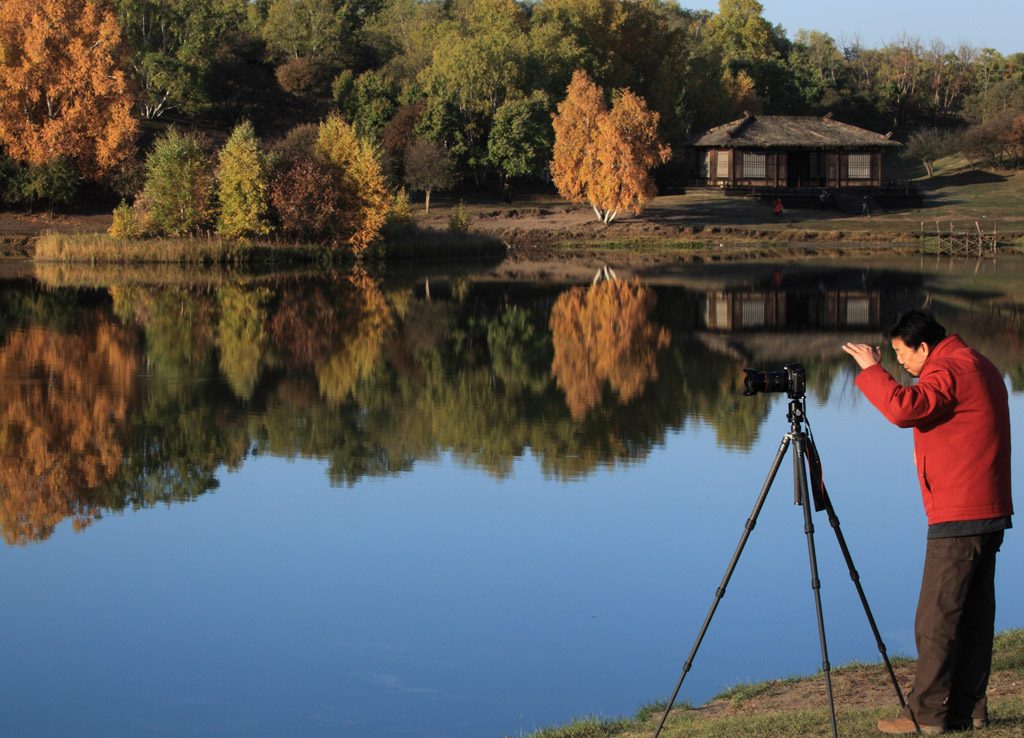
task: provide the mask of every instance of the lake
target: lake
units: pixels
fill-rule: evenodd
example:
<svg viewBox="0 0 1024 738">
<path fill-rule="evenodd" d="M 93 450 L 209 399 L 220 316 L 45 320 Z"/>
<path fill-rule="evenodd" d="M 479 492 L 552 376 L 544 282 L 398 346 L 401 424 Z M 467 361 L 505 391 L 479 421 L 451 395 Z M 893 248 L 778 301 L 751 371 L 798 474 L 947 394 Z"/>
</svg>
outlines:
<svg viewBox="0 0 1024 738">
<path fill-rule="evenodd" d="M 912 433 L 889 426 L 854 388 L 855 364 L 839 347 L 848 340 L 880 343 L 880 327 L 900 306 L 928 305 L 944 325 L 994 360 L 1006 376 L 1014 423 L 1024 416 L 1024 260 L 944 261 L 931 257 L 860 264 L 854 260 L 685 266 L 646 282 L 498 282 L 486 268 L 404 270 L 405 276 L 82 271 L 46 266 L 33 277 L 5 280 L 0 299 L 0 533 L 0 646 L 7 664 L 0 682 L 4 735 L 15 737 L 388 736 L 443 738 L 519 735 L 581 716 L 616 717 L 671 694 L 789 424 L 785 391 L 742 396 L 744 368 L 778 371 L 795 361 L 807 369 L 807 415 L 842 529 L 889 654 L 914 655 L 912 625 L 927 530 L 912 461 Z M 801 508 L 793 502 L 792 464 L 786 459 L 678 697 L 695 705 L 738 683 L 814 672 L 822 666 Z M 877 647 L 827 518 L 817 513 L 815 538 L 830 662 L 876 661 Z M 1022 626 L 1024 561 L 1018 534 L 1009 531 L 998 565 L 999 629 Z"/>
</svg>

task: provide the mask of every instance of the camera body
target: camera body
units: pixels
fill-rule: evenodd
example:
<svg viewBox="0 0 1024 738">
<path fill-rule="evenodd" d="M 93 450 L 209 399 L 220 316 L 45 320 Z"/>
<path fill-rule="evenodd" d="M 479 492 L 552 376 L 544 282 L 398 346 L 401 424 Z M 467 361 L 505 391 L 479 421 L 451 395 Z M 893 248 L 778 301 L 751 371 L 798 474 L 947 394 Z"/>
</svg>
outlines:
<svg viewBox="0 0 1024 738">
<path fill-rule="evenodd" d="M 767 371 L 744 368 L 745 375 L 743 396 L 750 396 L 760 392 L 785 392 L 791 400 L 801 398 L 805 395 L 806 387 L 806 373 L 804 367 L 797 363 L 791 363 L 784 366 L 783 371 Z"/>
</svg>

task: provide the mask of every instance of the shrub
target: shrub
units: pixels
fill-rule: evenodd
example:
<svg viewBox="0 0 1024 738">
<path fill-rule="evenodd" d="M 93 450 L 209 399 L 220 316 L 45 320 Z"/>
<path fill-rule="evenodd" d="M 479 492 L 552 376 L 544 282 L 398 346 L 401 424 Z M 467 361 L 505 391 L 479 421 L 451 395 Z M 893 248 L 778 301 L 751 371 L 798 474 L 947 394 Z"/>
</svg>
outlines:
<svg viewBox="0 0 1024 738">
<path fill-rule="evenodd" d="M 303 240 L 332 240 L 337 217 L 338 203 L 342 198 L 342 189 L 334 168 L 322 158 L 310 155 L 291 158 L 277 174 L 271 184 L 271 202 L 277 214 L 282 230 L 289 236 Z"/>
<path fill-rule="evenodd" d="M 108 234 L 113 237 L 135 239 L 143 237 L 145 233 L 144 224 L 135 209 L 123 199 L 120 204 L 114 209 L 112 223 L 108 230 Z"/>
<path fill-rule="evenodd" d="M 300 57 L 290 59 L 277 67 L 275 74 L 280 87 L 291 94 L 315 98 L 326 98 L 332 94 L 332 83 L 337 73 L 337 66 L 318 57 Z"/>
<path fill-rule="evenodd" d="M 460 201 L 459 205 L 455 206 L 452 210 L 449 216 L 449 229 L 452 233 L 463 234 L 469 231 L 471 221 L 468 212 L 464 203 Z"/>
<path fill-rule="evenodd" d="M 67 157 L 58 157 L 46 163 L 37 165 L 30 165 L 21 180 L 21 199 L 27 203 L 45 202 L 51 212 L 55 205 L 69 203 L 77 192 L 79 176 Z"/>
<path fill-rule="evenodd" d="M 412 206 L 408 191 L 403 188 L 399 188 L 393 195 L 386 223 L 386 227 L 390 229 L 400 229 L 411 225 L 413 221 L 412 214 Z"/>
</svg>

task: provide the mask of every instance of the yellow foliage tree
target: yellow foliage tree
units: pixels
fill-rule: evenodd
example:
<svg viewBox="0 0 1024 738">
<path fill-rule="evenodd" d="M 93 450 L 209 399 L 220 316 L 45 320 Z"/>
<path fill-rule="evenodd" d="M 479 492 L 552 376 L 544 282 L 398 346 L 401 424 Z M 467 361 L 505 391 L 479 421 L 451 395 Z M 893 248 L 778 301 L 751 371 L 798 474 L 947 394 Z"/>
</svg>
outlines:
<svg viewBox="0 0 1024 738">
<path fill-rule="evenodd" d="M 359 380 L 369 376 L 382 359 L 385 340 L 396 324 L 393 313 L 380 287 L 379 280 L 374 279 L 361 270 L 357 270 L 345 278 L 345 321 L 344 332 L 335 351 L 324 361 L 318 364 L 316 369 L 322 396 L 333 404 L 344 401 Z"/>
<path fill-rule="evenodd" d="M 137 123 L 132 116 L 128 82 L 121 65 L 125 49 L 121 30 L 112 12 L 102 2 L 65 0 L 3 0 L 0 4 L 0 143 L 11 157 L 37 165 L 64 155 L 83 177 L 97 178 L 120 167 L 133 154 Z"/>
<path fill-rule="evenodd" d="M 347 241 L 358 255 L 380 237 L 380 231 L 387 218 L 393 199 L 389 190 L 377 150 L 371 142 L 358 136 L 353 127 L 333 112 L 320 126 L 316 146 L 317 151 L 336 168 L 342 190 L 336 227 L 338 240 Z"/>
<path fill-rule="evenodd" d="M 668 345 L 671 336 L 667 330 L 654 324 L 649 317 L 656 299 L 655 294 L 637 282 L 605 281 L 587 288 L 575 287 L 561 294 L 553 306 L 550 318 L 554 355 L 551 372 L 564 392 L 573 418 L 579 420 L 599 401 L 606 382 L 617 395 L 622 404 L 638 397 L 648 382 L 657 378 L 656 358 L 658 350 Z"/>
<path fill-rule="evenodd" d="M 551 167 L 552 179 L 561 195 L 572 202 L 590 204 L 601 221 L 609 224 L 623 208 L 639 213 L 656 191 L 650 172 L 653 167 L 669 160 L 671 149 L 660 142 L 657 131 L 659 114 L 648 109 L 644 100 L 626 89 L 618 93 L 610 111 L 605 104 L 602 92 L 584 72 L 577 70 L 567 90 L 567 96 L 552 119 L 555 137 Z"/>
</svg>

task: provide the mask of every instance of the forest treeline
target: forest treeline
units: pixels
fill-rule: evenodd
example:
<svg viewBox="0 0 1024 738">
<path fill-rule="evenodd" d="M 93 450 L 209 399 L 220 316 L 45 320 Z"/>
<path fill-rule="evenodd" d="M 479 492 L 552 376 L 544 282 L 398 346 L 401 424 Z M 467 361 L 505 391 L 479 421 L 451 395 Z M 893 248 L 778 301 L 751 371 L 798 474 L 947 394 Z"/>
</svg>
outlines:
<svg viewBox="0 0 1024 738">
<path fill-rule="evenodd" d="M 143 192 L 153 140 L 171 121 L 193 136 L 216 169 L 216 151 L 245 120 L 263 149 L 280 151 L 272 170 L 316 138 L 315 128 L 333 115 L 374 151 L 388 185 L 430 191 L 463 179 L 482 186 L 489 175 L 548 178 L 554 140 L 552 118 L 575 72 L 583 71 L 613 102 L 627 89 L 656 114 L 661 140 L 677 145 L 688 135 L 751 113 L 813 115 L 831 113 L 839 120 L 881 132 L 896 130 L 925 164 L 954 149 L 978 165 L 1010 167 L 1024 164 L 1024 55 L 921 39 L 905 32 L 878 49 L 804 28 L 792 33 L 767 21 L 758 0 L 720 0 L 717 12 L 690 10 L 665 0 L 104 0 L 6 0 L 0 7 L 0 197 L 9 204 L 52 204 L 70 201 L 80 181 L 98 182 L 133 201 Z M 304 183 L 291 183 L 293 200 L 325 180 L 306 159 Z M 255 233 L 266 215 L 257 213 Z"/>
</svg>

